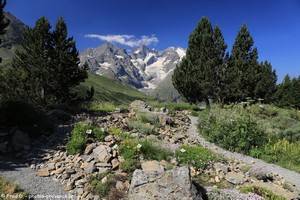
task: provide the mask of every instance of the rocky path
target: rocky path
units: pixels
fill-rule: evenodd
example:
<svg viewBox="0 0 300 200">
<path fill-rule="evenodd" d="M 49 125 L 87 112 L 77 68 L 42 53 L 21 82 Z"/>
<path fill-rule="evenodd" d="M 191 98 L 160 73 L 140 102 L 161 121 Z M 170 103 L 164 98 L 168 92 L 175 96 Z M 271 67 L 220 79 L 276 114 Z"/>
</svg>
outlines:
<svg viewBox="0 0 300 200">
<path fill-rule="evenodd" d="M 42 177 L 36 176 L 36 172 L 26 165 L 15 162 L 6 162 L 2 160 L 0 163 L 0 176 L 4 177 L 8 180 L 13 182 L 19 185 L 23 189 L 30 194 L 31 199 L 67 199 L 67 193 L 63 191 L 63 186 L 59 183 L 55 181 L 50 177 Z"/>
<path fill-rule="evenodd" d="M 289 182 L 295 185 L 298 190 L 300 190 L 300 174 L 296 172 L 289 170 L 273 164 L 267 163 L 259 159 L 256 159 L 239 153 L 231 152 L 219 147 L 214 144 L 207 141 L 198 133 L 198 118 L 193 116 L 189 116 L 191 123 L 188 133 L 191 142 L 200 144 L 216 153 L 221 155 L 228 159 L 235 159 L 245 163 L 252 166 L 253 167 L 260 170 L 263 169 L 263 170 L 279 174 L 283 177 Z"/>
</svg>

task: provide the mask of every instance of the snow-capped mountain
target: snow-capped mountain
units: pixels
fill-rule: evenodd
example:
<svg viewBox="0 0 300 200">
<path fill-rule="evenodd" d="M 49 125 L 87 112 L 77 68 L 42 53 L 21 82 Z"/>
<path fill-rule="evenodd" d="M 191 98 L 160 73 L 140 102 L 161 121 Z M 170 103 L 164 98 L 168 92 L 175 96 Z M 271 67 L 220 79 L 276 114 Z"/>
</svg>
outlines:
<svg viewBox="0 0 300 200">
<path fill-rule="evenodd" d="M 154 49 L 150 49 L 144 45 L 134 49 L 129 52 L 124 49 L 120 48 L 109 43 L 106 43 L 101 46 L 96 48 L 90 48 L 81 53 L 80 56 L 81 64 L 86 63 L 88 64 L 91 72 L 109 77 L 110 78 L 116 79 L 140 89 L 155 89 L 160 82 L 171 72 L 185 55 L 185 49 L 172 47 L 166 49 L 162 51 L 158 51 Z"/>
</svg>

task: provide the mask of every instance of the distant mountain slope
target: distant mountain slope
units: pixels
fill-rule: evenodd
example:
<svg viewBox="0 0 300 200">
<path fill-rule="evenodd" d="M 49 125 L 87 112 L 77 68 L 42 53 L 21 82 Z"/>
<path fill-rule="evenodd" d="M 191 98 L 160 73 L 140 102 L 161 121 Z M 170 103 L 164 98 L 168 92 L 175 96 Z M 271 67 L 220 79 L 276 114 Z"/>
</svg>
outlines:
<svg viewBox="0 0 300 200">
<path fill-rule="evenodd" d="M 2 57 L 4 63 L 8 61 L 13 57 L 14 53 L 15 50 L 22 41 L 24 32 L 27 26 L 13 15 L 11 13 L 7 12 L 8 13 L 5 13 L 6 18 L 10 21 L 9 25 L 6 30 L 7 30 L 5 34 L 0 36 L 1 41 L 0 48 L 0 57 Z"/>
<path fill-rule="evenodd" d="M 107 78 L 103 76 L 92 74 L 90 72 L 88 79 L 80 86 L 81 95 L 85 95 L 86 90 L 90 88 L 92 86 L 94 86 L 95 91 L 94 100 L 105 101 L 107 101 L 117 103 L 127 103 L 133 101 L 131 100 L 140 99 L 146 99 L 150 98 L 143 93 L 129 86 L 123 84 L 117 81 Z"/>
<path fill-rule="evenodd" d="M 155 89 L 149 92 L 149 94 L 157 99 L 164 101 L 176 101 L 180 100 L 180 96 L 176 89 L 174 87 L 172 83 L 172 76 L 174 71 L 171 71 L 166 77 L 166 78 L 159 83 Z"/>
<path fill-rule="evenodd" d="M 86 63 L 88 64 L 92 73 L 104 75 L 105 76 L 125 83 L 142 90 L 150 90 L 155 89 L 160 82 L 175 68 L 185 54 L 185 50 L 181 48 L 170 47 L 160 52 L 154 49 L 150 49 L 144 45 L 134 49 L 129 52 L 110 43 L 106 43 L 101 46 L 96 48 L 89 48 L 80 54 L 81 64 Z"/>
</svg>

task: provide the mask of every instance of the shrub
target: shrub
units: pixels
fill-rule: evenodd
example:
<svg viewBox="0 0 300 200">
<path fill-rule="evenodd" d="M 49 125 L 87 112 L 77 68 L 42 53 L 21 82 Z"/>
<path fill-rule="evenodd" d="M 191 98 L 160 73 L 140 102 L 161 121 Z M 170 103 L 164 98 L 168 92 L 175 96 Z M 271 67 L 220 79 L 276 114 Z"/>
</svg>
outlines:
<svg viewBox="0 0 300 200">
<path fill-rule="evenodd" d="M 18 200 L 25 200 L 29 198 L 28 194 L 18 187 L 19 186 L 9 182 L 2 177 L 0 177 L 0 199 L 2 199 L 5 194 L 7 200 L 17 199 Z M 11 199 L 10 197 L 11 195 Z"/>
<path fill-rule="evenodd" d="M 158 126 L 159 124 L 159 118 L 157 114 L 149 112 L 138 112 L 136 115 L 137 120 L 142 122 L 145 123 L 149 123 L 155 126 Z"/>
<path fill-rule="evenodd" d="M 93 137 L 97 139 L 99 141 L 103 141 L 106 135 L 106 133 L 103 128 L 100 128 L 92 125 L 85 122 L 80 122 L 76 123 L 71 133 L 71 138 L 67 144 L 67 151 L 70 155 L 71 154 L 81 153 L 84 148 L 85 148 L 87 139 L 87 131 L 90 130 L 91 132 L 91 137 Z"/>
<path fill-rule="evenodd" d="M 240 190 L 241 192 L 246 193 L 254 193 L 262 197 L 267 200 L 285 200 L 287 199 L 283 197 L 275 194 L 271 191 L 267 189 L 257 186 L 243 186 Z"/>
<path fill-rule="evenodd" d="M 124 196 L 123 192 L 116 190 L 115 187 L 117 181 L 125 181 L 126 179 L 126 177 L 120 175 L 105 173 L 101 173 L 103 174 L 99 174 L 92 178 L 91 182 L 92 190 L 93 193 L 99 195 L 100 199 L 104 198 L 108 196 L 113 197 L 111 196 L 118 197 L 124 197 Z M 108 179 L 104 182 L 100 181 L 105 177 Z M 115 193 L 118 192 L 118 195 L 112 195 L 112 193 Z M 115 199 L 122 199 L 120 198 L 113 198 Z M 119 196 L 119 193 L 123 193 L 121 194 Z M 113 199 L 112 198 L 108 198 L 111 199 Z"/>
<path fill-rule="evenodd" d="M 225 148 L 229 150 L 245 153 L 249 153 L 251 149 L 262 146 L 267 143 L 267 136 L 258 126 L 256 122 L 252 119 L 250 115 L 246 114 L 227 116 L 217 117 L 217 114 L 213 113 L 209 113 L 205 119 L 202 114 L 200 126 L 202 133 L 207 136 L 210 141 L 216 143 Z"/>
<path fill-rule="evenodd" d="M 300 141 L 300 122 L 286 129 L 279 134 L 279 138 L 283 139 L 284 138 L 291 142 L 296 141 Z"/>
<path fill-rule="evenodd" d="M 120 149 L 119 150 L 120 154 L 124 159 L 125 161 L 120 164 L 120 168 L 127 172 L 131 172 L 133 171 L 140 166 L 139 158 L 142 157 L 147 160 L 169 160 L 169 156 L 173 154 L 171 152 L 148 140 L 129 139 L 125 139 L 120 145 Z"/>
<path fill-rule="evenodd" d="M 86 136 L 86 130 L 90 129 L 89 128 L 89 125 L 83 122 L 78 122 L 80 123 L 76 123 L 71 133 L 71 137 L 66 147 L 68 154 L 74 155 L 72 154 L 80 153 L 83 151 L 86 144 L 87 137 Z"/>
<path fill-rule="evenodd" d="M 290 169 L 300 172 L 300 142 L 290 142 L 285 139 L 278 141 L 274 143 L 269 143 L 260 149 L 260 154 L 255 156 L 259 158 L 266 160 L 267 162 L 276 163 L 281 166 Z"/>
<path fill-rule="evenodd" d="M 131 129 L 135 129 L 140 132 L 144 134 L 151 134 L 155 132 L 155 127 L 152 125 L 148 123 L 146 123 L 146 124 L 140 121 L 131 120 L 129 121 L 128 122 L 128 127 Z"/>
<path fill-rule="evenodd" d="M 177 149 L 175 155 L 180 164 L 188 164 L 193 166 L 198 169 L 204 169 L 210 163 L 208 162 L 214 161 L 219 159 L 216 154 L 213 153 L 209 150 L 201 146 L 193 146 L 183 145 L 178 151 Z"/>
</svg>

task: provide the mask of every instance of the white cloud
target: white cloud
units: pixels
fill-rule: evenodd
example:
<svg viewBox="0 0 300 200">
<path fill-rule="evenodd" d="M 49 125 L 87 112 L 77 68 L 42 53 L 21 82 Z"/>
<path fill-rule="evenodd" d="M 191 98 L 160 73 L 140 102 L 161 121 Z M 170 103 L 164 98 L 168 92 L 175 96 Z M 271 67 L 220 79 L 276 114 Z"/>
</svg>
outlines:
<svg viewBox="0 0 300 200">
<path fill-rule="evenodd" d="M 137 46 L 154 44 L 158 43 L 158 39 L 155 35 L 147 36 L 144 35 L 139 38 L 138 38 L 133 35 L 108 35 L 90 34 L 86 34 L 85 37 L 88 38 L 96 38 L 103 41 L 118 43 L 124 45 L 131 47 L 137 47 Z"/>
</svg>

